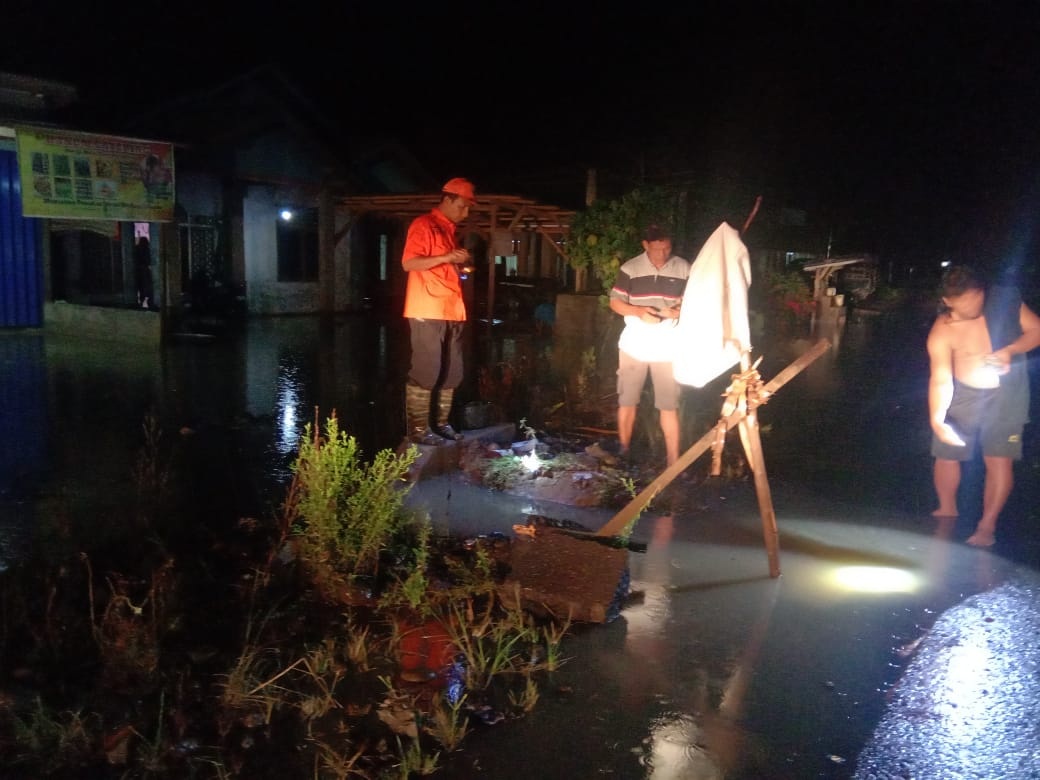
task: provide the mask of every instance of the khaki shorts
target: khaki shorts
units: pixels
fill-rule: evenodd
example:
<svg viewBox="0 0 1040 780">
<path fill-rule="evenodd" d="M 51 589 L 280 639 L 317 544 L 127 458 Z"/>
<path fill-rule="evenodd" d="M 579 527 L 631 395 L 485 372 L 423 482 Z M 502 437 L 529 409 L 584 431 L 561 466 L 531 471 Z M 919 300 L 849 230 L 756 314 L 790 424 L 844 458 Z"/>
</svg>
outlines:
<svg viewBox="0 0 1040 780">
<path fill-rule="evenodd" d="M 680 396 L 680 387 L 674 376 L 672 362 L 656 362 L 648 363 L 637 360 L 620 350 L 617 387 L 619 406 L 638 406 L 648 371 L 652 380 L 654 392 L 654 404 L 656 409 L 663 411 L 677 410 Z"/>
</svg>

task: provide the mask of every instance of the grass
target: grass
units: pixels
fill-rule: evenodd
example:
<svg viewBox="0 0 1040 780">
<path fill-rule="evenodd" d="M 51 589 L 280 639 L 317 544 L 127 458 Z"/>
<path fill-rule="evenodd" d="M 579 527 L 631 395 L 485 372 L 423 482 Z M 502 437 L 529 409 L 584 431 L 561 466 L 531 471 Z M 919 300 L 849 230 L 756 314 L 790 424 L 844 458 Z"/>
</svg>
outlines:
<svg viewBox="0 0 1040 780">
<path fill-rule="evenodd" d="M 408 487 L 398 479 L 411 460 L 383 452 L 368 465 L 332 416 L 320 435 L 308 428 L 282 506 L 269 519 L 233 520 L 226 535 L 211 527 L 170 522 L 151 509 L 134 522 L 109 524 L 112 531 L 125 533 L 126 558 L 65 538 L 47 548 L 47 564 L 29 558 L 16 570 L 1 572 L 0 653 L 7 669 L 32 669 L 56 697 L 0 699 L 0 762 L 36 776 L 117 772 L 119 776 L 156 778 L 268 776 L 292 766 L 315 777 L 364 778 L 423 776 L 441 769 L 445 756 L 463 748 L 474 712 L 529 712 L 538 704 L 538 675 L 558 666 L 564 628 L 539 627 L 521 609 L 505 610 L 495 594 L 504 570 L 495 544 L 432 538 L 428 521 L 404 511 L 401 497 Z M 437 682 L 417 686 L 404 680 L 401 651 L 404 634 L 434 619 L 446 627 L 446 653 L 461 659 L 462 685 L 442 687 L 443 669 L 425 669 Z M 148 466 L 134 472 L 146 494 L 178 476 L 161 472 L 173 464 L 156 429 L 146 429 Z M 67 657 L 79 658 L 78 666 L 60 666 Z M 444 657 L 431 655 L 423 664 L 443 663 Z"/>
</svg>

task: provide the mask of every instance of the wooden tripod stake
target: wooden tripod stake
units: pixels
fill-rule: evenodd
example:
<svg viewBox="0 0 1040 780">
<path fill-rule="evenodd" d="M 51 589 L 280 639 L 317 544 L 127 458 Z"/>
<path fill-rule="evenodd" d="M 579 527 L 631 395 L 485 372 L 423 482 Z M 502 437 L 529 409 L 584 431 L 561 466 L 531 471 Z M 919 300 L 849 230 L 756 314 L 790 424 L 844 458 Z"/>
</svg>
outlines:
<svg viewBox="0 0 1040 780">
<path fill-rule="evenodd" d="M 761 358 L 748 368 L 746 355 L 741 362 L 742 373 L 734 376 L 723 405 L 719 423 L 692 446 L 601 528 L 595 534 L 601 536 L 617 536 L 630 523 L 635 520 L 650 501 L 709 448 L 714 448 L 713 474 L 718 473 L 725 434 L 736 425 L 753 474 L 769 564 L 770 577 L 780 577 L 778 531 L 765 466 L 757 417 L 757 408 L 768 401 L 775 392 L 819 357 L 831 346 L 829 340 L 822 339 L 763 386 L 757 368 Z"/>
</svg>

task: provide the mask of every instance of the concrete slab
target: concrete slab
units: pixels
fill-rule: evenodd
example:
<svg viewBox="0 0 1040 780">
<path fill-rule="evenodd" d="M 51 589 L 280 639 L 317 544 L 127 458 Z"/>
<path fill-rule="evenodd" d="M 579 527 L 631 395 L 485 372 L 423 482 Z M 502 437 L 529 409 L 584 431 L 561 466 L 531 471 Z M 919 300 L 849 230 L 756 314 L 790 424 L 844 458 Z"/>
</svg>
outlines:
<svg viewBox="0 0 1040 780">
<path fill-rule="evenodd" d="M 457 442 L 445 440 L 442 444 L 434 446 L 415 445 L 419 451 L 419 456 L 409 471 L 409 482 L 415 482 L 459 470 L 461 452 L 464 447 L 474 442 L 497 443 L 507 445 L 513 441 L 516 434 L 516 426 L 511 423 L 502 423 L 479 429 L 462 431 L 463 439 Z M 405 439 L 397 450 L 401 452 L 410 443 Z"/>
</svg>

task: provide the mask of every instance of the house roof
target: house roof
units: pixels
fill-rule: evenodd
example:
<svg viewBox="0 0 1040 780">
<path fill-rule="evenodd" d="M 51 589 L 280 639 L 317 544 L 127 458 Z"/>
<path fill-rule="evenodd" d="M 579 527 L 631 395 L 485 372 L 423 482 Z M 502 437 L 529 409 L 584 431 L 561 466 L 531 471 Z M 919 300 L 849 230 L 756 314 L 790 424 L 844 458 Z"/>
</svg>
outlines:
<svg viewBox="0 0 1040 780">
<path fill-rule="evenodd" d="M 5 72 L 0 72 L 0 117 L 9 120 L 47 119 L 50 114 L 75 102 L 78 98 L 75 86 L 61 82 L 29 76 Z"/>
<path fill-rule="evenodd" d="M 561 240 L 568 234 L 575 211 L 520 196 L 505 194 L 479 194 L 477 205 L 470 209 L 469 217 L 464 224 L 473 230 L 487 236 L 499 231 L 511 232 L 524 231 L 538 232 L 555 242 Z M 355 214 L 373 213 L 408 221 L 431 210 L 440 202 L 440 192 L 411 194 L 353 195 L 339 198 L 337 202 Z"/>
<path fill-rule="evenodd" d="M 868 256 L 857 256 L 859 257 L 831 258 L 807 264 L 803 266 L 803 271 L 813 271 L 827 269 L 831 270 L 859 263 L 873 263 L 877 261 L 873 258 Z"/>
<path fill-rule="evenodd" d="M 814 298 L 818 299 L 822 297 L 830 277 L 840 268 L 862 263 L 874 264 L 877 260 L 870 256 L 855 256 L 857 257 L 829 258 L 804 265 L 802 270 L 806 272 L 814 272 Z"/>
<path fill-rule="evenodd" d="M 321 170 L 323 182 L 341 191 L 388 191 L 415 190 L 433 186 L 433 178 L 408 150 L 392 139 L 373 139 L 352 131 L 348 132 L 277 66 L 262 65 L 232 78 L 185 95 L 166 100 L 147 111 L 137 113 L 129 125 L 139 132 L 160 127 L 165 136 L 201 155 L 218 155 L 232 149 L 241 150 L 260 138 L 291 138 L 296 146 L 310 155 Z"/>
</svg>

